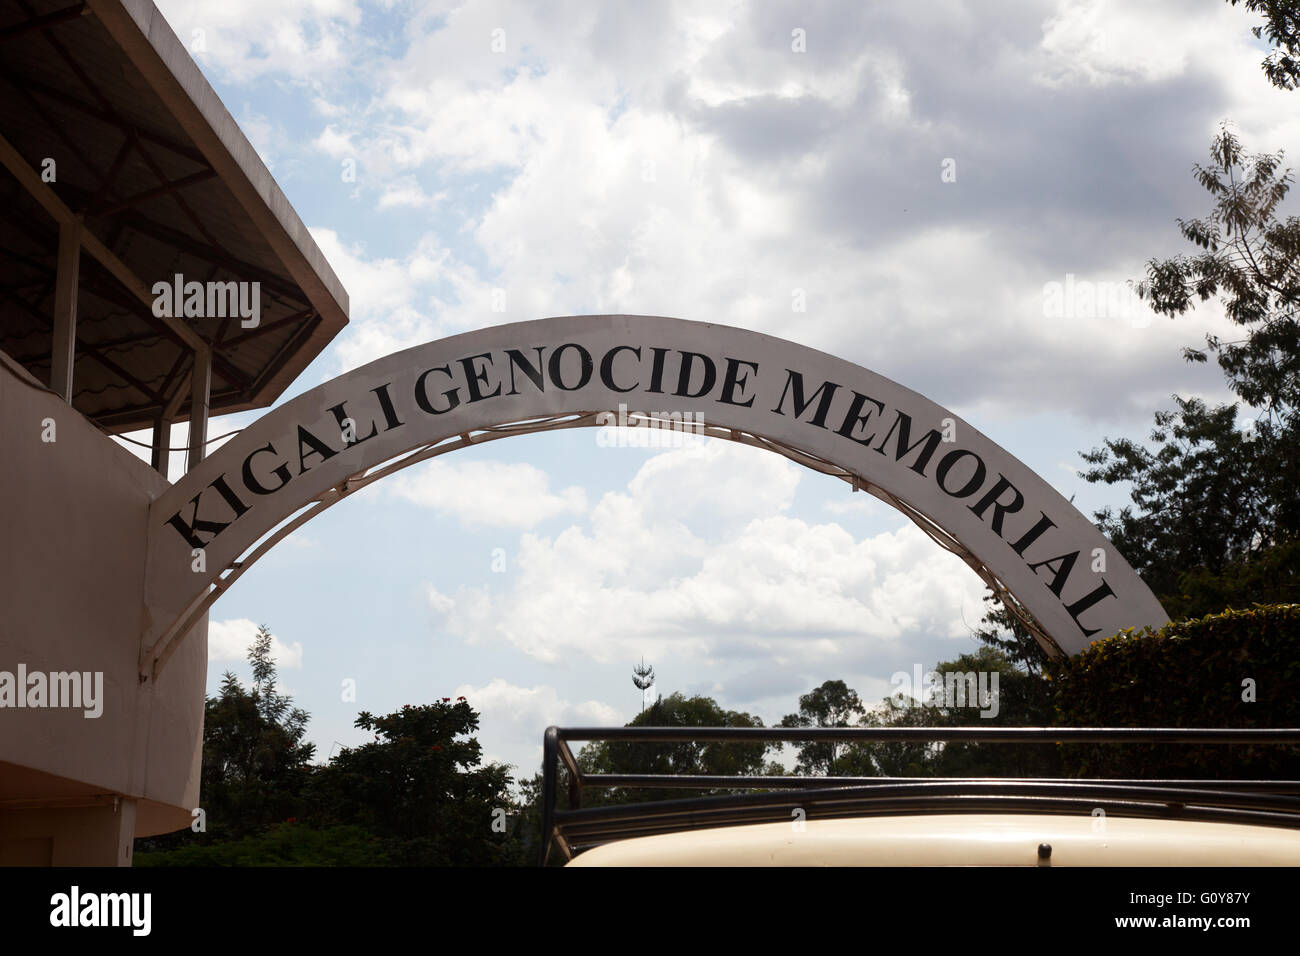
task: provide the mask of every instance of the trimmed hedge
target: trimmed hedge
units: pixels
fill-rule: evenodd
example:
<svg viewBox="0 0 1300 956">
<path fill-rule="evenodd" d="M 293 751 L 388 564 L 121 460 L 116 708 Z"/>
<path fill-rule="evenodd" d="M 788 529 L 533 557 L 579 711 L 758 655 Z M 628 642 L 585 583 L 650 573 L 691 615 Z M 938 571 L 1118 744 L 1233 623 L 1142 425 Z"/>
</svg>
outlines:
<svg viewBox="0 0 1300 956">
<path fill-rule="evenodd" d="M 1130 629 L 1094 643 L 1079 654 L 1055 665 L 1048 677 L 1054 685 L 1057 723 L 1066 726 L 1136 726 L 1159 727 L 1300 728 L 1300 604 L 1259 606 L 1170 623 L 1158 631 Z M 1106 745 L 1062 746 L 1067 771 L 1079 775 L 1152 779 L 1177 776 L 1216 778 L 1300 778 L 1300 748 L 1265 745 Z M 1249 701 L 1248 680 L 1253 681 L 1254 702 Z"/>
</svg>

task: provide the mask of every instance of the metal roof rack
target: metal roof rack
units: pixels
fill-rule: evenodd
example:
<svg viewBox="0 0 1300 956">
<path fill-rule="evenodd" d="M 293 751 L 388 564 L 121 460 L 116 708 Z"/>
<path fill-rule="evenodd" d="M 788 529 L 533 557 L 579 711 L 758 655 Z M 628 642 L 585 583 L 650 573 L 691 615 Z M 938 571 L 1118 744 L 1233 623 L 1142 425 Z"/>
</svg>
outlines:
<svg viewBox="0 0 1300 956">
<path fill-rule="evenodd" d="M 967 778 L 760 776 L 583 773 L 568 743 L 572 741 L 667 743 L 906 742 L 1060 743 L 1300 744 L 1300 728 L 1272 729 L 1174 728 L 946 727 L 872 728 L 674 728 L 668 727 L 552 728 L 545 731 L 543 769 L 543 836 L 538 863 L 546 865 L 554 847 L 568 860 L 589 847 L 623 839 L 694 829 L 789 821 L 796 807 L 817 819 L 906 814 L 983 812 L 1087 814 L 1100 807 L 1107 814 L 1277 826 L 1300 829 L 1300 781 L 1219 779 Z M 724 789 L 743 791 L 735 794 L 582 808 L 582 791 L 587 788 Z M 568 771 L 568 810 L 556 807 L 560 762 Z"/>
</svg>

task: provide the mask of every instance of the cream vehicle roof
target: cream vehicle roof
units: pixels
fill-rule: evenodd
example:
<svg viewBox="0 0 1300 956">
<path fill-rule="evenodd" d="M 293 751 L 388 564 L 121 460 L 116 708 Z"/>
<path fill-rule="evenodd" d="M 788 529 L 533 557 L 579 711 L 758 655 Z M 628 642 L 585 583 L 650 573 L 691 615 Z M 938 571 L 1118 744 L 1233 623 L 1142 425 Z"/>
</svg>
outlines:
<svg viewBox="0 0 1300 956">
<path fill-rule="evenodd" d="M 1300 829 L 1193 821 L 1057 815 L 935 814 L 805 821 L 801 830 L 786 822 L 695 830 L 628 839 L 595 847 L 576 856 L 567 866 L 932 866 L 955 865 L 996 866 L 1300 866 Z M 1039 846 L 1050 845 L 1050 854 L 1041 859 Z"/>
</svg>

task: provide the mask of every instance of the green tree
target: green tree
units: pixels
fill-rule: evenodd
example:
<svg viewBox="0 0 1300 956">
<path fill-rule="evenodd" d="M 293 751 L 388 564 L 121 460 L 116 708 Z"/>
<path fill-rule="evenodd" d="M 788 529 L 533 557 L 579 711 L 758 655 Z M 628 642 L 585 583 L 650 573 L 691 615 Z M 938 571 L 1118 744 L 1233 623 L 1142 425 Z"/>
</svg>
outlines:
<svg viewBox="0 0 1300 956">
<path fill-rule="evenodd" d="M 1244 338 L 1226 341 L 1207 335 L 1207 349 L 1185 349 L 1187 359 L 1203 362 L 1212 351 L 1232 388 L 1244 402 L 1277 421 L 1300 407 L 1300 326 L 1295 309 L 1300 301 L 1300 219 L 1294 216 L 1278 219 L 1278 210 L 1294 181 L 1289 169 L 1280 169 L 1284 153 L 1247 155 L 1226 123 L 1212 143 L 1210 166 L 1195 165 L 1195 179 L 1215 199 L 1213 209 L 1200 219 L 1177 220 L 1181 234 L 1202 252 L 1149 261 L 1146 276 L 1135 289 L 1158 313 L 1175 316 L 1184 314 L 1196 304 L 1217 297 L 1228 318 L 1244 330 Z"/>
<path fill-rule="evenodd" d="M 925 742 L 884 741 L 850 744 L 839 762 L 839 773 L 846 776 L 926 777 L 938 775 L 937 760 L 943 745 Z M 934 727 L 952 723 L 939 708 L 914 704 L 894 696 L 884 698 L 878 707 L 866 711 L 858 721 L 860 727 Z"/>
<path fill-rule="evenodd" d="M 1280 521 L 1278 503 L 1269 486 L 1279 462 L 1264 442 L 1248 440 L 1236 426 L 1236 409 L 1229 404 L 1211 408 L 1198 399 L 1175 398 L 1178 412 L 1157 412 L 1149 449 L 1128 439 L 1107 440 L 1104 447 L 1082 455 L 1093 467 L 1083 474 L 1088 482 L 1129 483 L 1132 504 L 1117 511 L 1106 508 L 1095 514 L 1099 527 L 1140 574 L 1173 617 L 1199 616 L 1223 609 L 1219 601 L 1264 600 L 1266 595 L 1231 593 L 1214 582 L 1239 577 L 1256 561 L 1268 561 L 1267 553 L 1292 534 Z M 1274 590 L 1286 591 L 1288 574 L 1279 574 Z"/>
<path fill-rule="evenodd" d="M 463 698 L 453 703 L 448 699 L 430 705 L 408 706 L 384 717 L 362 712 L 354 725 L 374 733 L 374 741 L 342 751 L 316 775 L 312 792 L 312 820 L 325 825 L 355 825 L 386 839 L 392 859 L 402 865 L 500 865 L 520 862 L 522 849 L 510 818 L 515 807 L 508 791 L 511 783 L 508 766 L 481 763 L 481 746 L 472 735 L 479 727 L 479 716 Z"/>
<path fill-rule="evenodd" d="M 783 717 L 780 726 L 793 728 L 802 727 L 843 728 L 849 727 L 866 712 L 858 694 L 841 680 L 829 680 L 799 699 L 799 712 Z M 833 775 L 842 774 L 836 760 L 847 745 L 833 742 L 809 742 L 799 747 L 796 774 Z"/>
<path fill-rule="evenodd" d="M 583 772 L 610 773 L 720 775 L 762 775 L 768 770 L 764 757 L 776 746 L 763 743 L 746 744 L 691 741 L 678 743 L 596 742 L 584 746 L 576 757 Z M 762 720 L 752 714 L 724 709 L 712 698 L 701 696 L 686 697 L 678 692 L 662 697 L 631 720 L 627 727 L 763 727 Z M 665 789 L 627 789 L 584 792 L 584 806 L 677 798 L 711 792 Z"/>
<path fill-rule="evenodd" d="M 634 774 L 757 775 L 784 774 L 784 770 L 778 763 L 765 763 L 765 757 L 778 746 L 769 744 L 609 742 L 597 741 L 580 748 L 574 759 L 584 773 Z M 628 727 L 763 727 L 763 721 L 752 714 L 724 709 L 714 699 L 702 696 L 689 697 L 677 693 L 661 698 L 627 723 Z M 686 790 L 670 788 L 586 788 L 582 794 L 582 806 L 587 807 L 654 801 L 733 792 L 725 789 Z M 528 863 L 535 859 L 537 842 L 542 838 L 542 816 L 543 774 L 539 772 L 520 783 L 518 799 Z M 557 806 L 567 807 L 568 773 L 562 765 L 557 768 Z M 552 855 L 552 863 L 557 865 L 558 855 Z"/>
<path fill-rule="evenodd" d="M 1254 36 L 1262 39 L 1266 35 L 1270 45 L 1276 47 L 1263 62 L 1262 67 L 1270 82 L 1282 90 L 1294 90 L 1300 83 L 1300 7 L 1292 0 L 1227 0 L 1231 6 L 1241 5 L 1253 12 L 1262 12 L 1266 19 L 1265 23 L 1251 29 Z"/>
<path fill-rule="evenodd" d="M 988 645 L 950 661 L 938 663 L 933 670 L 939 674 L 987 674 L 991 690 L 993 673 L 997 675 L 996 713 L 983 701 L 966 701 L 967 706 L 947 706 L 947 701 L 920 702 L 899 692 L 884 699 L 879 707 L 866 711 L 858 726 L 873 727 L 1030 726 L 1045 726 L 1054 723 L 1054 701 L 1050 683 L 1041 674 L 1022 667 L 1009 653 Z M 1014 745 L 990 743 L 875 742 L 851 745 L 838 763 L 843 775 L 915 777 L 992 776 L 1035 776 L 1059 774 L 1061 765 L 1053 745 Z"/>
<path fill-rule="evenodd" d="M 219 696 L 206 702 L 204 756 L 200 797 L 206 810 L 209 832 L 225 837 L 246 834 L 301 812 L 301 793 L 310 773 L 316 746 L 303 740 L 309 715 L 277 690 L 271 631 L 262 624 L 247 655 L 253 674 L 252 688 L 247 692 L 231 672 L 224 675 Z"/>
<path fill-rule="evenodd" d="M 1054 696 L 1051 684 L 1041 672 L 1032 672 L 1020 666 L 1008 655 L 990 647 L 982 647 L 974 652 L 936 666 L 937 673 L 977 673 L 996 674 L 998 679 L 996 710 L 939 706 L 935 724 L 959 726 L 1048 726 L 1055 722 Z M 1056 745 L 948 742 L 939 749 L 934 764 L 936 776 L 981 776 L 1004 777 L 1055 776 L 1062 772 Z"/>
<path fill-rule="evenodd" d="M 317 827 L 295 820 L 275 825 L 262 832 L 231 840 L 206 843 L 188 842 L 167 852 L 145 852 L 135 856 L 135 865 L 140 867 L 291 866 L 380 866 L 395 865 L 400 861 L 394 858 L 392 843 L 359 826 Z"/>
<path fill-rule="evenodd" d="M 1050 659 L 1047 652 L 1016 615 L 1011 612 L 1003 601 L 990 589 L 984 598 L 986 610 L 979 627 L 973 629 L 973 636 L 981 643 L 1005 655 L 1010 662 L 1025 669 L 1032 676 L 1039 677 Z M 1029 614 L 1022 607 L 1022 613 Z"/>
<path fill-rule="evenodd" d="M 1198 302 L 1215 298 L 1244 333 L 1231 341 L 1207 335 L 1205 348 L 1184 350 L 1187 360 L 1204 363 L 1213 353 L 1230 387 L 1257 418 L 1245 433 L 1237 428 L 1238 405 L 1209 406 L 1200 400 L 1175 397 L 1176 410 L 1157 412 L 1149 448 L 1127 439 L 1110 440 L 1082 456 L 1092 467 L 1083 475 L 1088 481 L 1130 485 L 1132 506 L 1096 513 L 1098 524 L 1147 581 L 1174 617 L 1201 615 L 1257 601 L 1294 601 L 1299 593 L 1293 558 L 1300 530 L 1300 366 L 1300 218 L 1278 219 L 1278 210 L 1293 181 L 1289 171 L 1280 169 L 1281 153 L 1248 156 L 1226 125 L 1211 146 L 1212 165 L 1196 167 L 1196 178 L 1215 200 L 1211 212 L 1198 220 L 1179 220 L 1180 231 L 1202 252 L 1151 261 L 1137 291 L 1158 313 L 1182 316 Z"/>
<path fill-rule="evenodd" d="M 314 744 L 304 741 L 309 715 L 277 690 L 271 631 L 263 624 L 250 647 L 247 658 L 253 673 L 253 686 L 246 690 L 233 673 L 225 672 L 217 696 L 206 698 L 200 794 L 206 829 L 198 833 L 187 830 L 137 842 L 137 851 L 148 852 L 188 845 L 227 841 L 253 835 L 304 812 L 304 792 L 313 772 Z"/>
</svg>

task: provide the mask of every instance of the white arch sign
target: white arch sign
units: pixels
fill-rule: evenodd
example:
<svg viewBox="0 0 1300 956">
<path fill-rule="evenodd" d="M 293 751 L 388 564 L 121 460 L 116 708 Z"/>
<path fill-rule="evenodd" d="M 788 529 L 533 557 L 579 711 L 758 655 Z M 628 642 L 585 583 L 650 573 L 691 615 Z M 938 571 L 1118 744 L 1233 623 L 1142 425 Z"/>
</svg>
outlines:
<svg viewBox="0 0 1300 956">
<path fill-rule="evenodd" d="M 1087 518 L 1027 466 L 945 408 L 869 370 L 819 351 L 759 333 L 714 324 L 648 316 L 609 315 L 553 318 L 485 328 L 397 352 L 329 381 L 270 411 L 203 461 L 151 504 L 146 625 L 142 636 L 141 675 L 155 677 L 176 644 L 215 599 L 277 538 L 260 541 L 297 514 L 294 525 L 367 483 L 409 464 L 460 446 L 524 431 L 603 424 L 620 405 L 705 423 L 705 433 L 770 448 L 871 492 L 901 509 L 1027 611 L 1041 640 L 1068 654 L 1128 627 L 1164 624 L 1168 616 L 1145 584 Z"/>
</svg>

